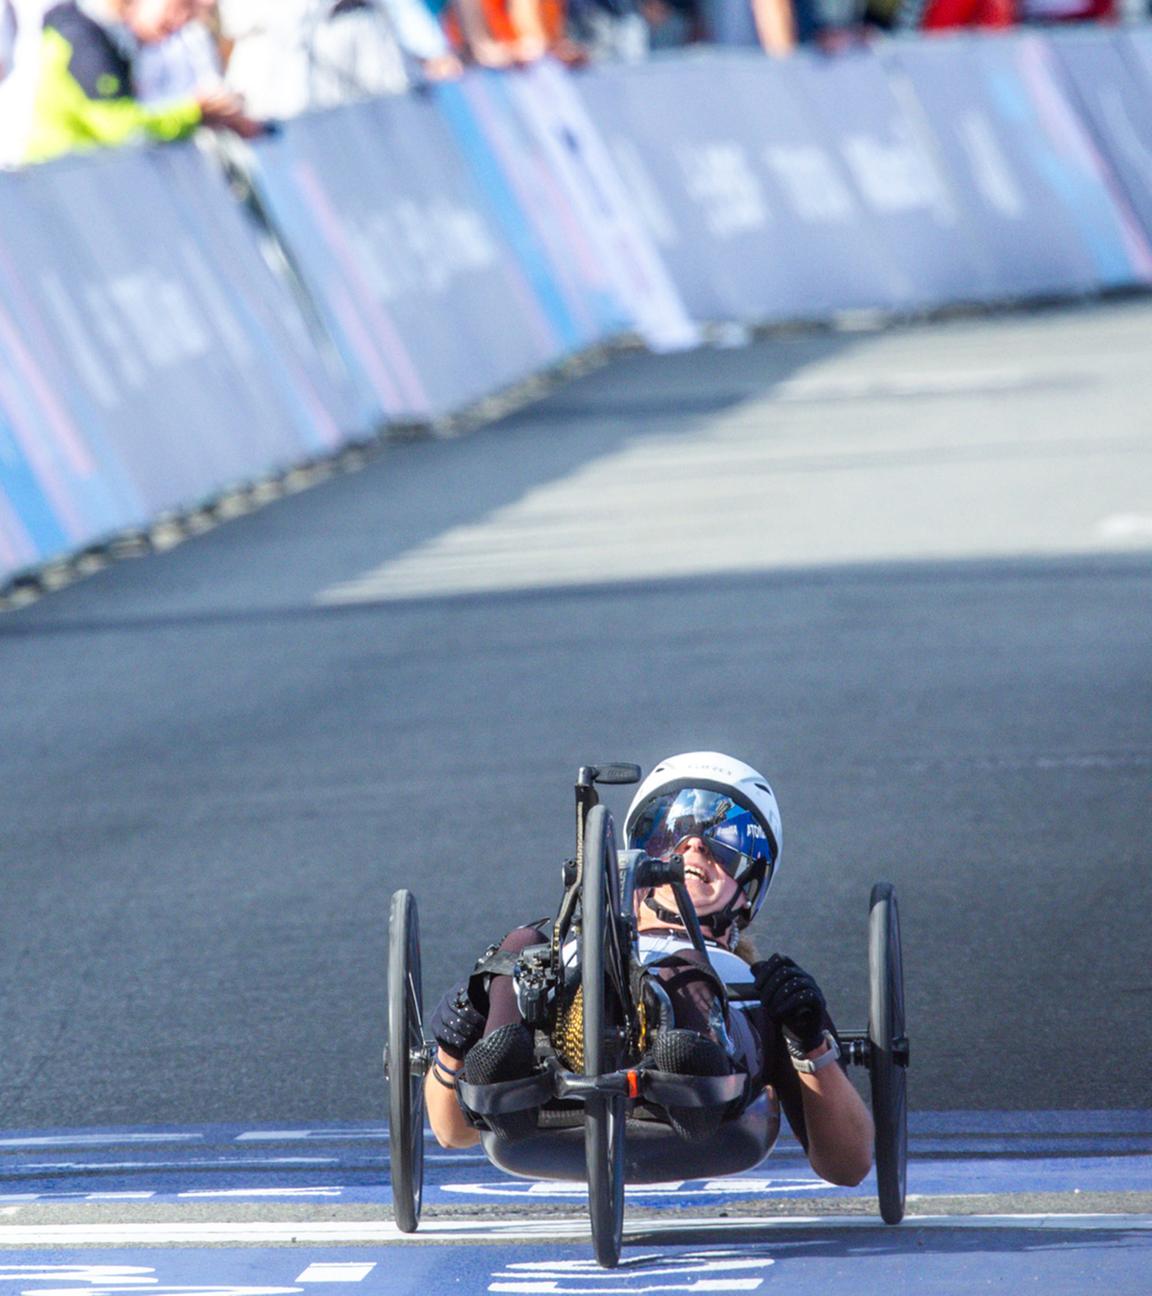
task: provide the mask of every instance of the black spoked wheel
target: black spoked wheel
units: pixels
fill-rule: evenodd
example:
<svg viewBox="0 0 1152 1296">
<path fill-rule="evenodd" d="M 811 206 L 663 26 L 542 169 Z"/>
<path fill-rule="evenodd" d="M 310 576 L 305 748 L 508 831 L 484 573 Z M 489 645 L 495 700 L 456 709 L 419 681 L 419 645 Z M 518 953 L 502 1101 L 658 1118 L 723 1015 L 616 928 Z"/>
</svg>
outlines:
<svg viewBox="0 0 1152 1296">
<path fill-rule="evenodd" d="M 876 1129 L 876 1168 L 881 1216 L 887 1224 L 898 1224 L 904 1216 L 907 1172 L 907 1079 L 908 1045 L 906 1033 L 902 954 L 898 911 L 895 891 L 890 883 L 876 883 L 870 898 L 869 949 L 870 998 L 869 1025 L 869 1065 L 873 1112 Z"/>
<path fill-rule="evenodd" d="M 392 897 L 389 923 L 387 1072 L 389 1081 L 390 1144 L 390 1170 L 395 1222 L 400 1231 L 413 1232 L 418 1227 L 422 1196 L 424 1100 L 423 1092 L 424 1044 L 422 1029 L 422 990 L 417 909 L 414 896 L 407 890 L 398 890 Z"/>
<path fill-rule="evenodd" d="M 622 966 L 618 914 L 618 865 L 611 818 L 604 806 L 595 806 L 588 814 L 584 834 L 581 960 L 585 1075 L 601 1075 L 618 1069 L 622 1061 L 623 1006 L 615 975 Z M 626 1100 L 622 1095 L 588 1097 L 585 1106 L 585 1145 L 589 1192 L 589 1208 L 594 1252 L 599 1265 L 615 1268 L 621 1256 L 624 1204 L 624 1152 Z"/>
</svg>

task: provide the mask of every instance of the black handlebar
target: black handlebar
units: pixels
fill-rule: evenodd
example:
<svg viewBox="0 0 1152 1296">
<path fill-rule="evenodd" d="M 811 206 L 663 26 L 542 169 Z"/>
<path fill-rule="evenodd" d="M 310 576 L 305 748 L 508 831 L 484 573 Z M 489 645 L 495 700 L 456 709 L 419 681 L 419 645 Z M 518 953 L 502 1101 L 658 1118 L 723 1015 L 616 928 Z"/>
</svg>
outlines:
<svg viewBox="0 0 1152 1296">
<path fill-rule="evenodd" d="M 683 857 L 674 853 L 666 860 L 645 858 L 639 862 L 635 875 L 635 885 L 638 890 L 662 886 L 683 884 L 685 880 L 685 870 Z"/>
</svg>

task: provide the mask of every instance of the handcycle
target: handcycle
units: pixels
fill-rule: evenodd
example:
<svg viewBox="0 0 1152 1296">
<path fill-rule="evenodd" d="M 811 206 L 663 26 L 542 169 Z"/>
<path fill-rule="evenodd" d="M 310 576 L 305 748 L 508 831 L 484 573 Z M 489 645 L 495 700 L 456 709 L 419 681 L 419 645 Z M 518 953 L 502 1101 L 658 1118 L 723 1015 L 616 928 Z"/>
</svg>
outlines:
<svg viewBox="0 0 1152 1296">
<path fill-rule="evenodd" d="M 663 885 L 671 886 L 682 922 L 695 948 L 706 951 L 699 921 L 687 889 L 682 858 L 654 859 L 639 851 L 617 851 L 612 817 L 598 798 L 597 785 L 635 783 L 641 769 L 628 763 L 581 767 L 576 784 L 576 854 L 563 866 L 563 895 L 548 941 L 509 957 L 521 1014 L 536 1033 L 539 1071 L 526 1078 L 484 1085 L 457 1084 L 466 1107 L 480 1119 L 540 1107 L 539 1128 L 531 1137 L 511 1141 L 486 1128 L 480 1131 L 482 1150 L 493 1164 L 511 1175 L 540 1180 L 586 1181 L 594 1253 L 604 1268 L 618 1265 L 622 1242 L 625 1185 L 739 1174 L 759 1164 L 774 1148 L 780 1125 L 779 1104 L 769 1090 L 761 1093 L 705 1144 L 687 1143 L 659 1118 L 660 1108 L 709 1106 L 742 1099 L 744 1076 L 688 1076 L 653 1070 L 643 1057 L 652 1031 L 673 1025 L 671 1005 L 654 978 L 647 976 L 637 951 L 635 893 Z M 868 1070 L 875 1130 L 875 1160 L 880 1212 L 886 1224 L 900 1223 L 906 1197 L 908 1040 L 906 1035 L 901 939 L 895 890 L 882 881 L 872 888 L 869 909 L 869 1017 L 867 1029 L 838 1032 L 844 1060 Z M 396 1225 L 404 1233 L 418 1228 L 423 1187 L 424 1081 L 437 1048 L 423 1033 L 419 930 L 416 901 L 410 890 L 398 890 L 392 897 L 389 924 L 388 1037 L 383 1060 L 389 1085 L 390 1173 Z M 725 986 L 730 1004 L 759 997 L 754 981 Z"/>
</svg>

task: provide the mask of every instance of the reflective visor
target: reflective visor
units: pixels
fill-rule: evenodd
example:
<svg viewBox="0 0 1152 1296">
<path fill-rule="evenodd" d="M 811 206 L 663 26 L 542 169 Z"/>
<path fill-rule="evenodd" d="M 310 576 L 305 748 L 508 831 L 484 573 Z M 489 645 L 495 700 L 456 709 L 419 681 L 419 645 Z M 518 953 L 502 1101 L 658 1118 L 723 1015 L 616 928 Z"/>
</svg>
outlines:
<svg viewBox="0 0 1152 1296">
<path fill-rule="evenodd" d="M 744 882 L 756 860 L 772 861 L 772 847 L 763 827 L 753 814 L 724 793 L 702 788 L 685 788 L 654 799 L 642 808 L 631 831 L 629 844 L 655 858 L 665 858 L 689 837 L 700 837 L 719 866 L 737 882 Z"/>
</svg>

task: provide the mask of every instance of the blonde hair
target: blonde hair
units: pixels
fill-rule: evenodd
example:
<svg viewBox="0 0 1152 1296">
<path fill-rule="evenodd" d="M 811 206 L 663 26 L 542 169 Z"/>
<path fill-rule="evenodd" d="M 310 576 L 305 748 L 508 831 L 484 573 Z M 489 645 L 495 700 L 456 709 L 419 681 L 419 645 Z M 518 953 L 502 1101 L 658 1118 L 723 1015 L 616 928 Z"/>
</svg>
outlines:
<svg viewBox="0 0 1152 1296">
<path fill-rule="evenodd" d="M 759 960 L 759 953 L 752 937 L 748 935 L 746 931 L 742 931 L 732 952 L 748 964 L 751 965 Z"/>
</svg>

